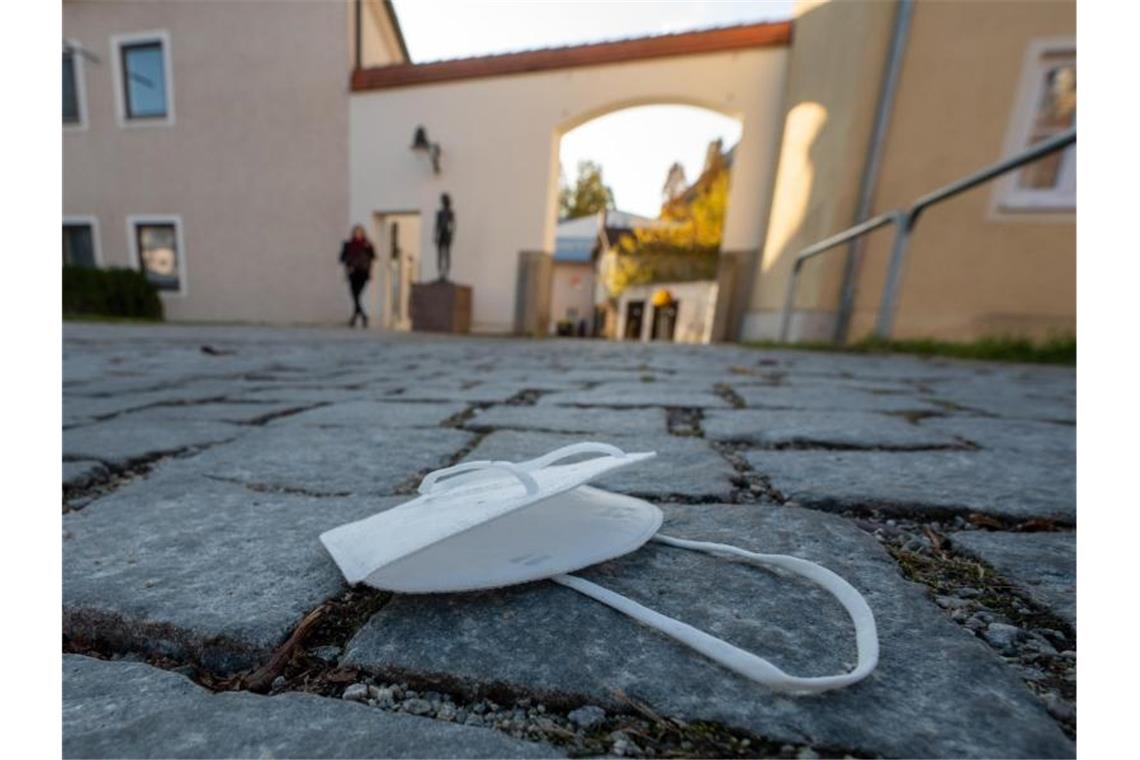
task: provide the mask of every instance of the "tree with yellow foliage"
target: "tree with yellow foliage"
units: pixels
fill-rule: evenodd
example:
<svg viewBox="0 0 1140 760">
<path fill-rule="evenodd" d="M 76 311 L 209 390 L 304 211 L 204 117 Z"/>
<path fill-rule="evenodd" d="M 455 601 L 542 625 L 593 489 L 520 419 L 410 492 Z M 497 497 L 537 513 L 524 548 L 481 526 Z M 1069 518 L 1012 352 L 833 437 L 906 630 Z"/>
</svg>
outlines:
<svg viewBox="0 0 1140 760">
<path fill-rule="evenodd" d="M 603 281 L 609 294 L 615 297 L 630 285 L 655 282 L 686 281 L 715 278 L 726 210 L 730 171 L 720 140 L 715 140 L 709 147 L 704 170 L 699 179 L 688 188 L 665 201 L 659 218 L 668 224 L 650 228 L 637 228 L 619 240 L 616 258 L 603 274 Z"/>
</svg>

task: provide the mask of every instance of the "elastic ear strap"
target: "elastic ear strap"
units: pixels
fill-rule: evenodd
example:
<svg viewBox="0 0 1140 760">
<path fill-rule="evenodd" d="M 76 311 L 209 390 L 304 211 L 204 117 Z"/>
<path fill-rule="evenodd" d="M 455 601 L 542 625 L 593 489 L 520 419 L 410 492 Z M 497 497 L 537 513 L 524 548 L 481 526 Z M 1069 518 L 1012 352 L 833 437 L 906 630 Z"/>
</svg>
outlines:
<svg viewBox="0 0 1140 760">
<path fill-rule="evenodd" d="M 519 465 L 529 471 L 538 470 L 548 466 L 562 459 L 579 454 L 602 454 L 614 457 L 625 457 L 625 451 L 613 445 L 599 442 L 581 442 L 562 447 L 535 459 L 524 462 Z"/>
<path fill-rule="evenodd" d="M 658 534 L 653 540 L 672 546 L 715 554 L 729 554 L 780 568 L 812 580 L 835 596 L 848 612 L 855 626 L 858 662 L 853 670 L 840 676 L 800 677 L 789 675 L 770 662 L 689 625 L 645 607 L 627 598 L 579 577 L 568 575 L 553 576 L 552 580 L 582 593 L 670 636 L 733 671 L 778 691 L 803 694 L 812 694 L 842 687 L 858 682 L 871 673 L 878 662 L 879 646 L 874 616 L 862 595 L 841 577 L 817 564 L 796 557 L 754 553 L 729 545 L 672 538 Z"/>
<path fill-rule="evenodd" d="M 422 480 L 418 490 L 422 494 L 430 493 L 445 488 L 454 487 L 468 480 L 459 476 L 463 473 L 471 473 L 476 474 L 488 470 L 499 470 L 515 476 L 524 486 L 528 494 L 538 493 L 539 488 L 538 484 L 528 472 L 512 462 L 479 460 L 468 462 L 431 472 Z M 443 478 L 455 478 L 444 482 Z"/>
</svg>

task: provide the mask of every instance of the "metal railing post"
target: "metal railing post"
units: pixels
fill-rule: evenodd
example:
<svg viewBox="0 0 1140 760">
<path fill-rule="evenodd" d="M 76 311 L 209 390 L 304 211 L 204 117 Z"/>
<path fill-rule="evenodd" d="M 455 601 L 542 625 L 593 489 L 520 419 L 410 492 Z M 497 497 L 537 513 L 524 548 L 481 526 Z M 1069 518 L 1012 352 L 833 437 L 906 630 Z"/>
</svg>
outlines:
<svg viewBox="0 0 1140 760">
<path fill-rule="evenodd" d="M 876 337 L 882 340 L 888 340 L 892 330 L 897 296 L 901 280 L 903 266 L 911 234 L 916 217 L 911 211 L 899 213 L 895 236 L 892 246 L 888 269 L 880 304 L 875 330 Z"/>
<path fill-rule="evenodd" d="M 792 271 L 789 277 L 787 290 L 780 325 L 779 336 L 779 340 L 782 344 L 787 342 L 790 328 L 790 322 L 799 275 L 803 259 L 798 259 L 794 262 Z"/>
</svg>

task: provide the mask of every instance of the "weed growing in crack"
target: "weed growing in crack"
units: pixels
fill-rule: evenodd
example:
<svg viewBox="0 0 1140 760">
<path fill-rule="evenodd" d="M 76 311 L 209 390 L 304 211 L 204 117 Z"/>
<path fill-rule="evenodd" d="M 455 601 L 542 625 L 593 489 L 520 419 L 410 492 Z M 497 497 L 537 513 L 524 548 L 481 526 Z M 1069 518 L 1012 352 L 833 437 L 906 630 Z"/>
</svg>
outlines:
<svg viewBox="0 0 1140 760">
<path fill-rule="evenodd" d="M 1071 625 L 1028 597 L 988 565 L 956 550 L 948 533 L 990 527 L 1026 531 L 1057 529 L 1052 522 L 1037 520 L 1014 523 L 976 514 L 967 519 L 959 515 L 941 520 L 919 520 L 901 517 L 886 517 L 872 509 L 868 514 L 846 514 L 857 526 L 876 537 L 900 567 L 904 576 L 927 587 L 934 602 L 956 623 L 991 646 L 1002 659 L 1014 667 L 1068 736 L 1076 738 L 1076 635 Z"/>
<path fill-rule="evenodd" d="M 523 389 L 502 402 L 506 405 L 511 406 L 534 406 L 542 395 L 547 391 L 540 389 Z"/>
<path fill-rule="evenodd" d="M 786 501 L 784 495 L 775 488 L 768 477 L 755 471 L 741 453 L 745 447 L 739 444 L 719 442 L 710 442 L 711 447 L 731 465 L 736 473 L 733 479 L 734 490 L 729 500 L 730 503 L 755 503 L 767 501 L 781 504 Z"/>
<path fill-rule="evenodd" d="M 747 405 L 744 399 L 730 386 L 724 383 L 720 383 L 713 386 L 713 393 L 726 401 L 734 408 L 745 408 Z"/>
<path fill-rule="evenodd" d="M 702 428 L 703 410 L 695 407 L 666 407 L 666 413 L 667 429 L 669 434 L 678 437 L 691 437 L 704 438 L 704 433 Z"/>
</svg>

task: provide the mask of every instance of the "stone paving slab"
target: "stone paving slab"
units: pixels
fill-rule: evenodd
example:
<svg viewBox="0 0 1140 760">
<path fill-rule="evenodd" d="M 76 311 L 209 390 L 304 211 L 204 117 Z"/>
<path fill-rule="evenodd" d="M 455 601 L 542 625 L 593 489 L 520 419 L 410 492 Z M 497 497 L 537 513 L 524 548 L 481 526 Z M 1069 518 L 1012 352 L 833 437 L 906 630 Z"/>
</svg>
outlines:
<svg viewBox="0 0 1140 760">
<path fill-rule="evenodd" d="M 835 446 L 862 448 L 893 448 L 906 449 L 960 446 L 959 441 L 949 434 L 917 426 L 902 417 L 870 412 L 804 411 L 742 409 L 738 410 L 706 410 L 701 424 L 706 437 L 714 440 L 749 443 L 758 445 Z"/>
<path fill-rule="evenodd" d="M 63 456 L 73 460 L 84 459 L 95 460 L 117 467 L 124 467 L 135 461 L 149 459 L 194 448 L 209 446 L 235 439 L 242 435 L 243 429 L 228 423 L 210 420 L 168 420 L 141 413 L 117 417 L 97 424 L 63 430 Z"/>
<path fill-rule="evenodd" d="M 360 427 L 368 429 L 389 429 L 395 427 L 435 427 L 445 420 L 466 410 L 468 405 L 461 403 L 449 403 L 357 400 L 336 403 L 307 411 L 279 420 L 276 424 L 340 427 Z"/>
<path fill-rule="evenodd" d="M 923 429 L 940 432 L 974 444 L 982 448 L 1004 452 L 1016 458 L 1026 454 L 1052 456 L 1069 463 L 1075 462 L 1076 452 L 1076 426 L 1044 422 L 958 415 L 943 417 L 933 417 L 921 420 L 918 424 Z"/>
<path fill-rule="evenodd" d="M 429 401 L 476 403 L 502 403 L 531 386 L 521 382 L 512 383 L 480 383 L 468 386 L 467 383 L 442 384 L 438 385 L 422 384 L 410 384 L 403 392 L 398 395 L 398 399 Z"/>
<path fill-rule="evenodd" d="M 731 406 L 728 402 L 713 392 L 712 383 L 706 380 L 699 387 L 677 385 L 666 379 L 649 382 L 636 381 L 630 382 L 609 382 L 587 390 L 554 392 L 544 396 L 538 401 L 539 406 L 554 405 L 633 407 L 649 406 L 714 408 Z"/>
<path fill-rule="evenodd" d="M 594 440 L 615 445 L 628 452 L 657 451 L 658 457 L 641 464 L 616 471 L 596 481 L 597 485 L 623 493 L 643 495 L 725 498 L 734 490 L 733 479 L 737 474 L 730 464 L 713 450 L 706 441 L 696 438 L 682 438 L 665 435 L 652 438 L 629 436 L 594 436 Z M 513 431 L 497 431 L 485 437 L 467 456 L 465 460 L 495 459 L 519 460 L 533 458 L 560 447 L 582 441 L 581 435 Z"/>
<path fill-rule="evenodd" d="M 62 482 L 64 487 L 81 487 L 91 482 L 103 479 L 108 474 L 105 466 L 98 462 L 90 460 L 82 460 L 80 461 L 66 461 L 62 463 Z"/>
<path fill-rule="evenodd" d="M 296 424 L 279 424 L 257 429 L 226 445 L 211 448 L 186 463 L 193 471 L 262 488 L 310 493 L 316 495 L 355 494 L 386 495 L 415 475 L 446 466 L 453 455 L 474 440 L 474 434 L 453 429 L 423 428 L 314 427 Z"/>
<path fill-rule="evenodd" d="M 310 387 L 291 384 L 276 386 L 267 386 L 263 384 L 250 388 L 240 388 L 233 391 L 230 400 L 243 402 L 264 403 L 278 402 L 299 405 L 333 403 L 355 401 L 365 398 L 385 398 L 401 387 L 397 384 L 371 386 L 366 390 L 320 386 Z"/>
<path fill-rule="evenodd" d="M 1074 423 L 1076 419 L 1075 396 L 1065 388 L 1039 387 L 1028 389 L 981 376 L 966 383 L 961 382 L 937 384 L 930 394 L 932 400 L 948 402 L 972 410 L 997 417 Z"/>
<path fill-rule="evenodd" d="M 208 403 L 174 404 L 162 405 L 135 412 L 127 412 L 124 417 L 136 421 L 142 419 L 153 420 L 160 424 L 171 422 L 194 421 L 215 421 L 236 424 L 258 424 L 266 420 L 306 407 L 308 405 L 289 402 L 256 403 L 246 402 L 213 402 Z"/>
<path fill-rule="evenodd" d="M 167 392 L 144 392 L 102 397 L 86 397 L 66 392 L 63 401 L 63 426 L 69 427 L 86 423 L 102 418 L 114 416 L 129 410 L 142 408 L 153 404 L 171 400 L 174 396 Z"/>
<path fill-rule="evenodd" d="M 307 612 L 345 588 L 339 571 L 318 540 L 318 534 L 339 524 L 363 518 L 406 499 L 312 498 L 280 493 L 256 493 L 242 486 L 185 474 L 178 462 L 64 517 L 63 572 L 64 633 L 108 638 L 154 654 L 195 657 L 214 670 L 231 672 L 254 665 L 276 647 Z"/>
<path fill-rule="evenodd" d="M 549 582 L 481 593 L 394 597 L 350 642 L 343 663 L 382 673 L 393 669 L 471 683 L 501 683 L 542 695 L 613 705 L 616 688 L 644 701 L 660 713 L 685 719 L 716 721 L 778 740 L 905 757 L 1072 757 L 1074 748 L 1043 708 L 988 647 L 936 610 L 921 587 L 908 583 L 876 541 L 840 517 L 802 509 L 748 505 L 666 505 L 665 534 L 732 543 L 758 551 L 789 553 L 820 562 L 841 574 L 865 594 L 879 625 L 882 653 L 879 669 L 860 685 L 816 697 L 781 696 L 725 670 L 683 646 L 586 597 Z M 582 571 L 582 576 L 760 654 L 793 673 L 809 675 L 836 672 L 854 665 L 853 628 L 841 607 L 815 586 L 737 562 L 650 544 L 625 557 Z"/>
<path fill-rule="evenodd" d="M 950 535 L 954 547 L 965 551 L 991 566 L 1037 601 L 1071 624 L 1076 625 L 1076 537 L 1074 533 L 1060 532 L 1026 533 L 995 533 L 980 531 L 964 531 Z"/>
<path fill-rule="evenodd" d="M 65 392 L 63 404 L 63 423 L 65 427 L 89 423 L 102 418 L 110 418 L 127 412 L 149 410 L 164 404 L 196 404 L 211 400 L 222 400 L 228 391 L 218 386 L 191 385 L 183 386 L 176 385 L 153 390 L 137 391 L 126 388 L 106 396 L 85 396 Z"/>
<path fill-rule="evenodd" d="M 788 409 L 877 412 L 942 411 L 940 407 L 915 395 L 874 393 L 845 384 L 813 383 L 809 384 L 766 386 L 741 385 L 732 387 L 749 408 Z"/>
<path fill-rule="evenodd" d="M 667 432 L 666 415 L 664 409 L 633 409 L 585 408 L 550 406 L 537 409 L 531 406 L 494 406 L 477 412 L 463 427 L 471 429 L 491 428 L 573 433 L 588 435 L 640 435 L 658 437 Z"/>
<path fill-rule="evenodd" d="M 1016 519 L 1040 517 L 1071 523 L 1076 517 L 1074 471 L 1047 460 L 1016 459 L 993 452 L 973 451 L 885 452 L 867 451 L 749 451 L 743 455 L 756 472 L 769 478 L 773 486 L 788 499 L 803 505 L 827 509 L 882 507 L 908 512 L 976 511 Z"/>
<path fill-rule="evenodd" d="M 376 758 L 557 757 L 561 754 L 549 746 L 515 740 L 494 731 L 385 712 L 354 703 L 295 692 L 271 697 L 245 693 L 210 693 L 181 675 L 138 663 L 105 661 L 74 655 L 63 656 L 63 758 L 137 757 L 202 758 Z"/>
</svg>

